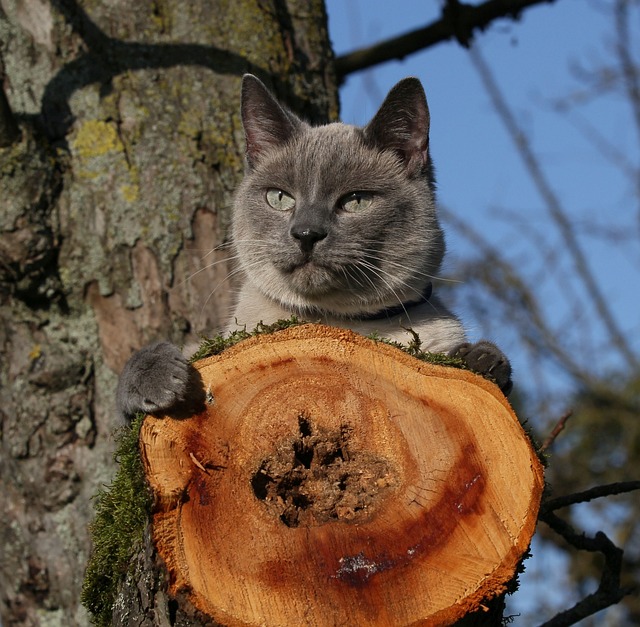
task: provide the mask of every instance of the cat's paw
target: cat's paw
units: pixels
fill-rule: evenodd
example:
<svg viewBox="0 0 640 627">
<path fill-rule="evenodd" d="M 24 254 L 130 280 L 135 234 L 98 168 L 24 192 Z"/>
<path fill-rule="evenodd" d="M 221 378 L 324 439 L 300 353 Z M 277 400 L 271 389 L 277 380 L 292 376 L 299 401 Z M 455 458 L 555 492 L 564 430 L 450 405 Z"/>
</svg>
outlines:
<svg viewBox="0 0 640 627">
<path fill-rule="evenodd" d="M 511 366 L 509 360 L 506 356 L 499 348 L 489 341 L 483 340 L 476 343 L 463 343 L 459 345 L 450 352 L 450 356 L 457 357 L 463 360 L 470 369 L 481 374 L 488 376 L 493 379 L 505 395 L 508 395 L 512 388 L 511 371 Z"/>
<path fill-rule="evenodd" d="M 189 386 L 192 368 L 179 349 L 169 342 L 159 342 L 143 348 L 134 354 L 125 365 L 118 382 L 117 397 L 117 404 L 120 414 L 127 419 L 132 419 L 138 412 L 149 413 L 165 412 L 184 402 Z"/>
</svg>

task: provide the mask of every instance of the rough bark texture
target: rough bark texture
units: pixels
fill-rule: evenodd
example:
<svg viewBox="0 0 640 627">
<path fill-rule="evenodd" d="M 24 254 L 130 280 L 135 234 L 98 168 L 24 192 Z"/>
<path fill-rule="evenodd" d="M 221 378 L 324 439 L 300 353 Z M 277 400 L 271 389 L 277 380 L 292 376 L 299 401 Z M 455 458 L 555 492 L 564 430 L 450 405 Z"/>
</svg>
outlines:
<svg viewBox="0 0 640 627">
<path fill-rule="evenodd" d="M 232 192 L 242 172 L 243 136 L 238 112 L 240 75 L 250 70 L 272 85 L 278 96 L 311 120 L 336 118 L 337 104 L 323 5 L 319 0 L 220 0 L 123 2 L 56 0 L 0 0 L 0 60 L 8 106 L 1 110 L 4 126 L 17 119 L 22 134 L 5 133 L 7 147 L 0 147 L 0 401 L 0 552 L 0 616 L 4 625 L 86 625 L 89 617 L 78 601 L 89 546 L 87 525 L 92 516 L 91 495 L 112 476 L 113 395 L 118 372 L 133 350 L 158 337 L 179 343 L 222 324 L 230 305 L 227 250 L 212 250 L 224 241 Z"/>
<path fill-rule="evenodd" d="M 402 626 L 407 625 L 443 626 L 458 623 L 487 627 L 501 624 L 502 597 L 511 583 L 534 533 L 544 480 L 540 461 L 504 396 L 494 384 L 467 371 L 430 364 L 348 331 L 319 325 L 306 325 L 248 339 L 219 355 L 196 363 L 207 399 L 188 419 L 147 416 L 140 432 L 143 466 L 153 493 L 152 539 L 166 569 L 165 582 L 171 597 L 182 596 L 174 609 L 197 608 L 213 621 L 226 626 L 277 625 L 327 627 L 338 625 Z M 149 573 L 137 581 L 143 590 Z"/>
<path fill-rule="evenodd" d="M 198 611 L 181 593 L 171 597 L 167 591 L 166 574 L 163 566 L 153 545 L 149 528 L 147 528 L 144 537 L 144 546 L 136 555 L 131 569 L 121 587 L 114 606 L 112 623 L 113 627 L 222 627 Z"/>
</svg>

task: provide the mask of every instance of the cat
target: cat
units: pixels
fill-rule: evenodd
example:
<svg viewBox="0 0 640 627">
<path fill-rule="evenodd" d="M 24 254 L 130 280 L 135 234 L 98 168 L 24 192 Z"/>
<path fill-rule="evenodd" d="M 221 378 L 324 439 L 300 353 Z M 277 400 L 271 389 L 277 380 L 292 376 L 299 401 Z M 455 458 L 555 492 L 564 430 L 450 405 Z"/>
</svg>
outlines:
<svg viewBox="0 0 640 627">
<path fill-rule="evenodd" d="M 300 319 L 316 321 L 405 343 L 411 338 L 409 328 L 419 335 L 424 350 L 460 356 L 472 369 L 491 376 L 505 393 L 511 390 L 511 367 L 508 358 L 491 342 L 468 343 L 461 322 L 443 305 L 433 288 L 445 251 L 444 235 L 436 213 L 434 172 L 429 152 L 430 116 L 425 93 L 418 78 L 406 78 L 394 86 L 371 121 L 364 128 L 338 123 L 313 127 L 279 104 L 260 80 L 247 74 L 242 83 L 241 112 L 246 142 L 246 174 L 235 195 L 232 223 L 232 239 L 244 280 L 227 332 L 239 328 L 253 329 L 260 322 L 269 323 L 295 315 Z M 137 351 L 127 362 L 119 381 L 116 401 L 121 414 L 129 418 L 138 413 L 168 412 L 185 398 L 193 369 L 176 346 L 162 341 Z"/>
</svg>

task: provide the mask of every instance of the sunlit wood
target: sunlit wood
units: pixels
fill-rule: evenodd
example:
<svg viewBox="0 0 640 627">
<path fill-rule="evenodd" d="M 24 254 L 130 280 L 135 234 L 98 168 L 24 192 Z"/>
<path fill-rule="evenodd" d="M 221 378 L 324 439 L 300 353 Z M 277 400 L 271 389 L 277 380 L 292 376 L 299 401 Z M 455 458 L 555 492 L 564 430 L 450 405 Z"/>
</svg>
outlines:
<svg viewBox="0 0 640 627">
<path fill-rule="evenodd" d="M 154 541 L 170 576 L 170 592 L 183 592 L 196 607 L 223 625 L 287 625 L 296 626 L 448 624 L 479 608 L 484 601 L 504 592 L 534 532 L 543 483 L 542 468 L 511 407 L 495 385 L 467 371 L 424 363 L 395 348 L 368 340 L 349 331 L 314 325 L 307 325 L 253 338 L 197 365 L 210 400 L 205 411 L 186 419 L 146 417 L 141 434 L 143 460 L 156 502 L 153 524 Z"/>
</svg>

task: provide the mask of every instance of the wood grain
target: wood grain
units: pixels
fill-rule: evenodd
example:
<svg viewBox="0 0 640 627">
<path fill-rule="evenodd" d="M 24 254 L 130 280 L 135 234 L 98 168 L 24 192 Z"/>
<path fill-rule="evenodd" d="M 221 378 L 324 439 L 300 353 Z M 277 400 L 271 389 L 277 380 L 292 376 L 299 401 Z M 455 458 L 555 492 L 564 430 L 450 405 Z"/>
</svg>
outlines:
<svg viewBox="0 0 640 627">
<path fill-rule="evenodd" d="M 346 330 L 307 324 L 245 341 L 217 356 L 196 364 L 211 401 L 204 412 L 183 420 L 147 417 L 140 436 L 145 469 L 157 503 L 153 521 L 153 539 L 170 575 L 171 593 L 184 593 L 195 606 L 223 625 L 446 625 L 479 608 L 483 601 L 503 593 L 534 533 L 544 474 L 532 446 L 498 387 L 471 372 L 424 363 L 395 348 L 371 341 Z M 277 513 L 298 500 L 304 504 L 330 488 L 340 491 L 337 476 L 344 476 L 344 491 L 358 491 L 359 499 L 345 497 L 328 517 L 301 516 L 294 526 Z M 271 493 L 270 501 L 256 495 L 257 477 L 290 459 L 295 473 L 308 472 L 303 497 L 298 485 L 292 498 Z M 324 474 L 318 446 L 326 444 L 340 455 L 331 457 L 329 474 Z M 303 460 L 299 443 L 310 444 Z"/>
</svg>

